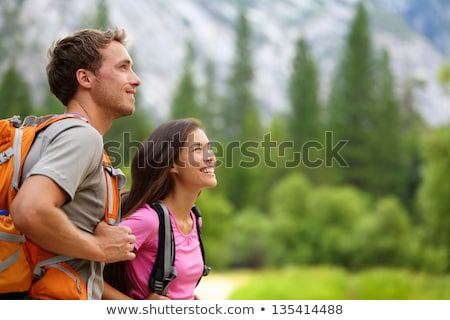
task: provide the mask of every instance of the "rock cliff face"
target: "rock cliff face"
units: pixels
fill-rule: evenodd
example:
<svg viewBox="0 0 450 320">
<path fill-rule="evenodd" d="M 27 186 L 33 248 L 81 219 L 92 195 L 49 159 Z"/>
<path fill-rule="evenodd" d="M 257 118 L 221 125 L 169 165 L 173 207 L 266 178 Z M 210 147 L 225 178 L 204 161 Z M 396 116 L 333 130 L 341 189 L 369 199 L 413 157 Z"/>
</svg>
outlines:
<svg viewBox="0 0 450 320">
<path fill-rule="evenodd" d="M 450 57 L 450 33 L 447 31 L 450 30 L 450 3 L 446 0 L 431 0 L 427 1 L 417 0 L 404 0 L 400 1 L 380 0 L 375 0 L 387 9 L 403 17 L 411 28 L 428 39 L 441 52 L 448 57 Z"/>
<path fill-rule="evenodd" d="M 202 86 L 205 59 L 212 59 L 216 66 L 219 86 L 226 78 L 234 48 L 234 33 L 238 5 L 244 1 L 230 0 L 135 0 L 125 2 L 121 0 L 105 0 L 109 13 L 111 25 L 125 28 L 129 34 L 129 48 L 135 60 L 137 70 L 143 81 L 141 89 L 142 107 L 151 110 L 158 118 L 164 118 L 167 114 L 172 94 L 181 70 L 186 41 L 192 39 L 196 52 L 196 81 Z M 287 108 L 286 89 L 295 42 L 300 35 L 306 38 L 312 49 L 321 72 L 322 90 L 325 94 L 349 21 L 353 16 L 356 0 L 329 0 L 325 1 L 309 0 L 248 1 L 247 15 L 254 39 L 255 94 L 260 101 L 265 116 Z M 443 21 L 443 27 L 450 24 L 449 5 L 445 0 L 426 1 L 432 8 L 417 9 L 418 4 L 424 2 L 413 0 L 406 1 L 364 0 L 370 16 L 375 47 L 388 49 L 398 84 L 413 80 L 423 81 L 426 85 L 417 93 L 418 107 L 431 125 L 450 121 L 450 99 L 437 84 L 436 73 L 449 54 L 449 49 L 439 45 L 446 33 L 438 25 L 431 28 L 424 27 L 436 21 Z M 89 0 L 70 1 L 44 0 L 36 1 L 24 0 L 17 22 L 20 27 L 11 41 L 21 41 L 20 50 L 14 50 L 14 45 L 9 47 L 25 77 L 31 83 L 38 98 L 46 84 L 45 77 L 46 52 L 52 41 L 78 28 L 95 13 L 96 3 Z M 4 0 L 3 14 L 8 6 L 20 2 L 16 0 Z M 3 43 L 8 35 L 3 34 L 1 38 Z M 0 25 L 6 22 L 1 16 Z"/>
</svg>

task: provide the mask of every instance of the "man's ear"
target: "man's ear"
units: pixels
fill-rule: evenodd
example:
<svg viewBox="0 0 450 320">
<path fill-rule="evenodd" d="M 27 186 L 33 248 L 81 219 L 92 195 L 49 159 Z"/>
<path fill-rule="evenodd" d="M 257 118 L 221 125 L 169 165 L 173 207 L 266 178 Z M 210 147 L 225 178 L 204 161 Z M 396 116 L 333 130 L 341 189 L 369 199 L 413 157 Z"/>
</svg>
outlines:
<svg viewBox="0 0 450 320">
<path fill-rule="evenodd" d="M 82 86 L 86 88 L 90 88 L 92 83 L 92 73 L 89 71 L 85 69 L 79 69 L 76 71 L 76 75 L 78 83 Z"/>
</svg>

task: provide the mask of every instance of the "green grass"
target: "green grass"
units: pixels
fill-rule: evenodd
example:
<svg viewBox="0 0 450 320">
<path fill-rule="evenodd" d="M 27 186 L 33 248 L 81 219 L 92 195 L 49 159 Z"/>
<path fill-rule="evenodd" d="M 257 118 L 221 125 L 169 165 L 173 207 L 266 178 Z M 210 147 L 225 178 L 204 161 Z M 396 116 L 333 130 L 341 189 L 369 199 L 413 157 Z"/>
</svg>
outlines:
<svg viewBox="0 0 450 320">
<path fill-rule="evenodd" d="M 429 275 L 398 269 L 373 269 L 356 273 L 352 273 L 340 268 L 328 267 L 312 267 L 310 268 L 287 268 L 279 270 L 274 270 L 249 273 L 245 283 L 232 292 L 229 298 L 236 300 L 445 300 L 450 299 L 450 275 Z"/>
</svg>

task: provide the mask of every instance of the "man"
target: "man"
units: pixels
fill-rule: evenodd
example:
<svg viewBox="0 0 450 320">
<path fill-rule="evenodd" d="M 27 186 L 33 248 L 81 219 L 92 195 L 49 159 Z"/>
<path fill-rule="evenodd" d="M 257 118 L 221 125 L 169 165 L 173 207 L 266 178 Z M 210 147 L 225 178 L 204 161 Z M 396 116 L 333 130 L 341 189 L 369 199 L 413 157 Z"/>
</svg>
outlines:
<svg viewBox="0 0 450 320">
<path fill-rule="evenodd" d="M 125 31 L 113 30 L 102 31 L 91 29 L 84 29 L 57 41 L 49 51 L 49 62 L 47 66 L 47 75 L 51 91 L 66 107 L 66 113 L 75 114 L 86 121 L 72 118 L 58 121 L 38 134 L 24 165 L 22 179 L 23 183 L 11 207 L 11 214 L 16 227 L 24 233 L 30 240 L 46 250 L 62 255 L 79 258 L 69 263 L 85 282 L 89 299 L 100 299 L 103 291 L 103 268 L 105 263 L 134 259 L 133 246 L 135 239 L 129 228 L 108 225 L 103 221 L 106 196 L 106 189 L 102 166 L 103 144 L 103 136 L 110 128 L 114 119 L 132 114 L 135 109 L 135 92 L 141 81 L 132 68 L 132 60 L 125 46 L 126 35 Z M 58 292 L 53 293 L 52 298 L 59 299 Z"/>
</svg>

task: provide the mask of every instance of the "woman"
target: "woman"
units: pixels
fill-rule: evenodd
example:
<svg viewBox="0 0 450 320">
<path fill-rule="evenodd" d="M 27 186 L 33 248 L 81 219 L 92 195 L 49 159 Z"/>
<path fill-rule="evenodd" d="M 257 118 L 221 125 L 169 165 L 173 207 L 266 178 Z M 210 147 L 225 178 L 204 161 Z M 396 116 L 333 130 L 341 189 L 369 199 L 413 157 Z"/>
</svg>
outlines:
<svg viewBox="0 0 450 320">
<path fill-rule="evenodd" d="M 132 182 L 130 191 L 124 195 L 121 226 L 128 226 L 136 237 L 134 248 L 136 256 L 135 260 L 109 265 L 105 268 L 105 284 L 104 299 L 169 299 L 182 300 L 195 299 L 194 289 L 203 272 L 204 265 L 194 215 L 191 209 L 202 189 L 216 187 L 217 181 L 214 171 L 216 160 L 205 132 L 201 129 L 198 121 L 194 119 L 181 119 L 166 122 L 154 130 L 148 139 L 141 144 L 132 162 L 131 173 Z M 170 285 L 167 297 L 150 292 L 149 285 L 150 274 L 155 260 L 158 247 L 158 232 L 159 222 L 157 214 L 148 204 L 161 200 L 169 210 L 175 241 L 176 260 L 175 265 L 177 276 Z"/>
</svg>

